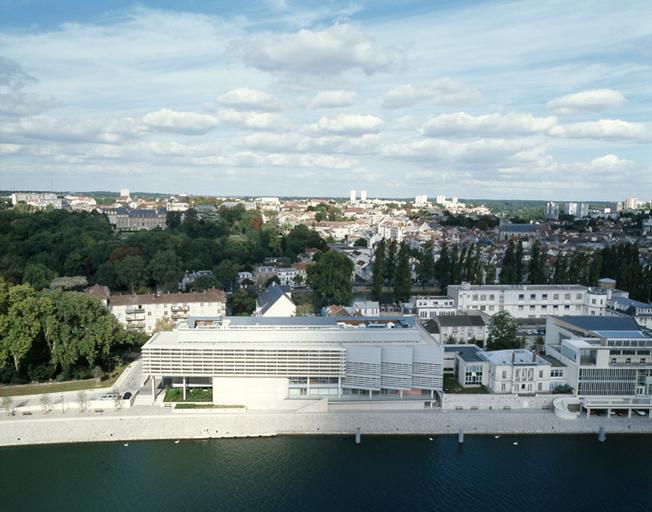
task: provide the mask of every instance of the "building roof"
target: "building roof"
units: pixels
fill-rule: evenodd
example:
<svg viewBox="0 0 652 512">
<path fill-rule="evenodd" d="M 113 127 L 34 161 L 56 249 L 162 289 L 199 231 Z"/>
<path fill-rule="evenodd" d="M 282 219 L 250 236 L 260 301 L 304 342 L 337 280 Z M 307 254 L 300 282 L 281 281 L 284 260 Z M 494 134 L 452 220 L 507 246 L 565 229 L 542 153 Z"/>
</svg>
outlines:
<svg viewBox="0 0 652 512">
<path fill-rule="evenodd" d="M 557 368 L 562 367 L 566 367 L 566 365 L 565 365 L 557 359 L 549 355 L 541 355 L 541 357 L 549 363 L 552 367 Z"/>
<path fill-rule="evenodd" d="M 374 309 L 379 310 L 380 306 L 378 301 L 370 301 L 364 300 L 362 301 L 354 301 L 352 307 L 355 309 Z"/>
<path fill-rule="evenodd" d="M 473 314 L 456 314 L 452 315 L 443 315 L 432 318 L 442 327 L 484 327 L 486 324 L 481 315 Z"/>
<path fill-rule="evenodd" d="M 445 345 L 444 350 L 449 353 L 453 352 L 459 355 L 461 359 L 467 362 L 484 362 L 488 360 L 483 356 L 483 351 L 476 345 L 469 344 L 467 345 L 457 345 L 452 344 L 448 345 Z"/>
<path fill-rule="evenodd" d="M 280 300 L 284 298 L 291 302 L 291 298 L 286 293 L 281 286 L 278 285 L 273 281 L 264 291 L 259 294 L 256 300 L 257 306 L 259 310 L 259 314 L 263 314 L 266 312 L 275 304 Z"/>
<path fill-rule="evenodd" d="M 504 224 L 499 227 L 500 231 L 504 232 L 523 233 L 532 233 L 536 231 L 536 226 L 533 224 Z"/>
<path fill-rule="evenodd" d="M 226 298 L 225 293 L 221 290 L 213 288 L 203 292 L 183 293 L 147 294 L 139 294 L 111 295 L 110 302 L 112 306 L 122 306 L 146 304 L 194 303 L 217 302 L 226 303 Z"/>
<path fill-rule="evenodd" d="M 532 352 L 522 349 L 509 349 L 505 350 L 489 351 L 484 353 L 484 356 L 492 363 L 496 365 L 518 365 L 520 366 L 524 365 L 528 366 L 535 365 L 549 365 L 550 363 L 546 360 Z"/>
<path fill-rule="evenodd" d="M 641 329 L 634 319 L 629 317 L 613 316 L 561 316 L 557 318 L 563 322 L 585 331 L 597 332 L 598 331 L 640 331 Z"/>
</svg>

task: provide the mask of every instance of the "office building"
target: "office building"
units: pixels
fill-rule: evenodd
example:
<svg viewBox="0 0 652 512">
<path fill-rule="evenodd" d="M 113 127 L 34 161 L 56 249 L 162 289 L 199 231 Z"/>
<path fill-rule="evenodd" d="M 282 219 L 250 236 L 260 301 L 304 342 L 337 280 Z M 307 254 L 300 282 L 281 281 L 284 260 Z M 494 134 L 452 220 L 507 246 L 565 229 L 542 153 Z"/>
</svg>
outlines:
<svg viewBox="0 0 652 512">
<path fill-rule="evenodd" d="M 367 192 L 366 190 L 362 190 L 360 193 L 360 201 L 362 202 L 366 202 L 367 200 Z"/>
<path fill-rule="evenodd" d="M 352 203 L 352 204 L 356 203 L 356 190 L 351 190 L 350 193 L 350 203 Z"/>
<path fill-rule="evenodd" d="M 443 315 L 452 315 L 458 312 L 455 306 L 454 299 L 448 296 L 430 296 L 419 295 L 412 296 L 410 302 L 404 305 L 404 313 L 415 314 L 418 318 L 423 320 Z"/>
<path fill-rule="evenodd" d="M 500 311 L 507 311 L 516 318 L 539 318 L 552 315 L 587 315 L 598 316 L 610 314 L 607 309 L 609 301 L 616 296 L 628 296 L 627 292 L 609 288 L 600 287 L 596 288 L 576 285 L 474 285 L 464 282 L 459 285 L 448 285 L 448 294 L 454 300 L 456 308 L 460 311 L 479 311 L 492 315 Z"/>
<path fill-rule="evenodd" d="M 155 334 L 143 347 L 143 375 L 150 377 L 153 387 L 163 378 L 167 385 L 181 386 L 185 390 L 189 386 L 212 387 L 214 403 L 244 405 L 252 408 L 300 408 L 306 406 L 305 398 L 336 400 L 349 397 L 367 400 L 392 398 L 417 400 L 427 405 L 441 393 L 443 376 L 443 348 L 414 319 L 396 318 L 334 318 L 312 317 L 276 318 L 228 317 L 224 319 L 198 319 L 186 328 Z"/>
<path fill-rule="evenodd" d="M 642 329 L 633 318 L 610 316 L 601 317 L 587 316 L 548 317 L 546 325 L 545 353 L 567 366 L 567 381 L 578 397 L 652 397 L 652 338 L 649 331 Z"/>
<path fill-rule="evenodd" d="M 428 202 L 427 195 L 423 194 L 424 195 L 416 195 L 415 198 L 414 203 L 415 207 L 424 207 L 428 205 Z"/>
</svg>

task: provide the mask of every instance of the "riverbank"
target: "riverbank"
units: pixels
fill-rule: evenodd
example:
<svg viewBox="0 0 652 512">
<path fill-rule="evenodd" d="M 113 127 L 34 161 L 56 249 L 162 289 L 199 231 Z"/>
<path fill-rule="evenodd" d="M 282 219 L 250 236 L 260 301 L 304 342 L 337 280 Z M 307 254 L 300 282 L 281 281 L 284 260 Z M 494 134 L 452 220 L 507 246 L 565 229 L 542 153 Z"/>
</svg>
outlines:
<svg viewBox="0 0 652 512">
<path fill-rule="evenodd" d="M 549 411 L 431 411 L 307 413 L 259 412 L 208 414 L 176 414 L 168 410 L 152 407 L 147 412 L 134 410 L 106 411 L 101 416 L 90 413 L 61 415 L 48 414 L 37 417 L 11 417 L 0 420 L 0 446 L 10 446 L 94 442 L 195 439 L 289 435 L 354 435 L 358 427 L 363 437 L 367 435 L 444 435 L 457 434 L 461 428 L 466 434 L 535 434 L 596 434 L 603 426 L 608 433 L 652 434 L 652 420 L 642 417 L 625 418 L 617 417 L 584 417 L 573 421 L 561 420 Z"/>
</svg>

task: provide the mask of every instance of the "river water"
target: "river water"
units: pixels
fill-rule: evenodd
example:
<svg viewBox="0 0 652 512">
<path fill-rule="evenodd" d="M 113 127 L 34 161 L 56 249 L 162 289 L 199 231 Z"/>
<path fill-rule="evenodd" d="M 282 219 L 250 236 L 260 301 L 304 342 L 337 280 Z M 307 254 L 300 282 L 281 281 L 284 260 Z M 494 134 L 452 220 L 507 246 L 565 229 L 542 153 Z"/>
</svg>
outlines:
<svg viewBox="0 0 652 512">
<path fill-rule="evenodd" d="M 464 445 L 458 446 L 456 436 L 364 437 L 358 446 L 352 437 L 287 437 L 199 441 L 114 443 L 0 448 L 0 511 L 37 511 L 287 511 L 475 511 L 563 512 L 577 511 L 652 511 L 652 436 L 609 436 L 602 445 L 595 436 L 500 436 L 466 436 Z"/>
</svg>

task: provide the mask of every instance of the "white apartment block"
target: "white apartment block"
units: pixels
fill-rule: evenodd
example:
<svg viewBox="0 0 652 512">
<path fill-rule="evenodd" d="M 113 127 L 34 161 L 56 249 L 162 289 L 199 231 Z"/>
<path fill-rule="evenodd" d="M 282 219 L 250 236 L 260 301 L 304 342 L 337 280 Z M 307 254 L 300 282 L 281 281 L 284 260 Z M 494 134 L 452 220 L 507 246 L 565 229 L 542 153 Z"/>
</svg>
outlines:
<svg viewBox="0 0 652 512">
<path fill-rule="evenodd" d="M 353 301 L 352 308 L 354 312 L 367 317 L 378 317 L 380 314 L 380 306 L 378 301 Z"/>
<path fill-rule="evenodd" d="M 456 308 L 460 311 L 481 311 L 491 315 L 501 311 L 507 311 L 516 318 L 540 318 L 548 316 L 567 315 L 590 315 L 597 316 L 608 315 L 607 307 L 611 298 L 616 295 L 627 296 L 626 292 L 612 289 L 596 288 L 577 285 L 474 285 L 464 282 L 460 285 L 448 285 L 448 294 L 454 299 Z"/>
<path fill-rule="evenodd" d="M 226 296 L 222 290 L 212 289 L 204 292 L 192 293 L 176 293 L 129 295 L 111 295 L 108 301 L 108 309 L 123 326 L 139 330 L 149 334 L 153 332 L 157 322 L 164 319 L 175 322 L 186 321 L 189 317 L 206 316 L 226 316 Z"/>
<path fill-rule="evenodd" d="M 69 206 L 68 202 L 66 199 L 58 197 L 55 193 L 12 193 L 11 196 L 12 205 L 15 206 L 19 203 L 22 202 L 34 207 L 41 208 L 51 207 L 57 209 L 63 209 Z"/>
<path fill-rule="evenodd" d="M 489 361 L 489 368 L 487 386 L 492 393 L 532 394 L 537 393 L 547 393 L 552 391 L 551 382 L 551 373 L 552 363 L 530 351 L 520 349 L 512 350 L 487 351 L 482 355 Z"/>
<path fill-rule="evenodd" d="M 429 319 L 436 316 L 449 315 L 453 315 L 457 313 L 454 299 L 448 296 L 428 296 L 420 295 L 412 297 L 408 307 L 420 319 Z"/>
</svg>

